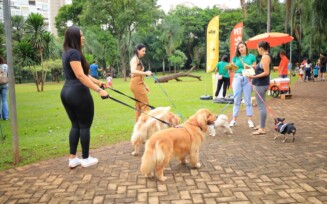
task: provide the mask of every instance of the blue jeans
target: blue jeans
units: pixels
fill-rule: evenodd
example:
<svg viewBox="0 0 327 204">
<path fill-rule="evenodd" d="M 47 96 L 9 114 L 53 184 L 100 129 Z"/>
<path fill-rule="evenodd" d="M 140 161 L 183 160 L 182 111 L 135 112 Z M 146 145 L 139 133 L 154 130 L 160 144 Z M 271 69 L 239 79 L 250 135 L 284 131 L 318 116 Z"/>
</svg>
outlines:
<svg viewBox="0 0 327 204">
<path fill-rule="evenodd" d="M 4 85 L 0 85 L 0 92 L 1 100 L 0 107 L 2 118 L 3 119 L 8 119 L 9 117 L 9 112 L 7 100 L 8 88 L 8 84 L 2 84 Z"/>
<path fill-rule="evenodd" d="M 237 117 L 239 112 L 241 102 L 242 98 L 242 94 L 243 92 L 246 108 L 246 115 L 248 116 L 252 116 L 253 114 L 252 106 L 251 101 L 252 88 L 251 83 L 250 83 L 248 78 L 237 74 L 235 74 L 234 77 L 232 85 L 233 86 L 234 100 L 233 113 L 233 117 Z"/>
</svg>

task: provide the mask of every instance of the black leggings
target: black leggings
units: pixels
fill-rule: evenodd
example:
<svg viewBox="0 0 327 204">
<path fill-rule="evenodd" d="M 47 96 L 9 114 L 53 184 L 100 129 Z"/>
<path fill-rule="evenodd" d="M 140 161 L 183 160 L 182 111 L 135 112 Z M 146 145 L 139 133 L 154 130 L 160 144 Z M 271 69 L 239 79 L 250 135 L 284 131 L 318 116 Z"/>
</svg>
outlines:
<svg viewBox="0 0 327 204">
<path fill-rule="evenodd" d="M 226 95 L 227 88 L 229 87 L 230 83 L 230 78 L 226 78 L 224 77 L 220 80 L 218 80 L 217 87 L 215 94 L 215 96 L 216 98 L 219 94 L 219 92 L 223 84 L 223 97 L 227 96 Z"/>
<path fill-rule="evenodd" d="M 70 120 L 72 125 L 69 135 L 70 154 L 76 155 L 79 140 L 81 141 L 82 151 L 82 158 L 84 159 L 89 157 L 90 133 L 90 128 L 92 124 L 94 115 L 94 103 L 89 89 L 85 86 L 78 80 L 66 80 L 65 84 L 61 92 L 61 99 Z"/>
</svg>

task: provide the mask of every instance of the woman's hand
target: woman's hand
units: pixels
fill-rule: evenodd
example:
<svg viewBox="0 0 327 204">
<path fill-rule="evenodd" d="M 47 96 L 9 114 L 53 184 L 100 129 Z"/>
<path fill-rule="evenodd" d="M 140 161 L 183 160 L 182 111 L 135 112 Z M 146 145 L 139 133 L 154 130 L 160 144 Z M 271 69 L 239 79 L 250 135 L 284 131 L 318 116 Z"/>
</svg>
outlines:
<svg viewBox="0 0 327 204">
<path fill-rule="evenodd" d="M 146 76 L 151 76 L 152 74 L 152 72 L 150 71 L 146 71 L 144 72 Z"/>
<path fill-rule="evenodd" d="M 101 89 L 99 92 L 99 93 L 102 98 L 107 97 L 105 98 L 109 97 L 109 95 L 105 90 Z"/>
<path fill-rule="evenodd" d="M 108 84 L 104 82 L 100 81 L 99 80 L 98 85 L 99 87 L 103 89 L 104 89 L 108 88 Z"/>
</svg>

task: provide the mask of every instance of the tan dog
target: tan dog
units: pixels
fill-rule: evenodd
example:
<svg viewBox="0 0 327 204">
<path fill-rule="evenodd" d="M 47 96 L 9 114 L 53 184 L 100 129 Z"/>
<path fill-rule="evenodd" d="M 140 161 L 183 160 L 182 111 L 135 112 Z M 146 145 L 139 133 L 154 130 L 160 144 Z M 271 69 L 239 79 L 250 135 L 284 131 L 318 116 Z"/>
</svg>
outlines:
<svg viewBox="0 0 327 204">
<path fill-rule="evenodd" d="M 140 150 L 140 146 L 153 135 L 157 131 L 169 128 L 170 127 L 166 124 L 149 116 L 150 115 L 155 117 L 170 124 L 174 126 L 179 124 L 180 122 L 180 118 L 176 115 L 170 111 L 170 107 L 159 107 L 152 110 L 151 110 L 147 113 L 148 115 L 142 113 L 137 122 L 134 126 L 134 128 L 133 133 L 131 137 L 131 141 L 134 146 L 135 150 L 132 153 L 133 156 L 139 155 Z"/>
<path fill-rule="evenodd" d="M 223 114 L 220 114 L 217 119 L 214 123 L 214 125 L 210 125 L 209 128 L 209 135 L 214 137 L 215 135 L 216 137 L 216 129 L 219 127 L 223 127 L 224 129 L 224 133 L 228 132 L 227 131 L 227 130 L 231 133 L 229 134 L 233 134 L 233 133 L 230 127 L 229 126 L 228 120 L 229 121 L 227 116 Z"/>
<path fill-rule="evenodd" d="M 155 170 L 157 178 L 161 181 L 165 181 L 167 179 L 163 175 L 164 168 L 165 168 L 173 156 L 179 159 L 182 164 L 186 164 L 186 157 L 189 156 L 191 165 L 196 168 L 200 168 L 202 164 L 198 163 L 199 157 L 199 151 L 200 145 L 208 131 L 208 126 L 214 123 L 217 118 L 213 113 L 206 109 L 200 109 L 184 123 L 182 125 L 180 128 L 171 128 L 157 132 L 147 141 L 144 154 L 142 158 L 142 162 L 140 170 L 142 174 L 148 176 L 152 176 L 152 174 Z"/>
</svg>

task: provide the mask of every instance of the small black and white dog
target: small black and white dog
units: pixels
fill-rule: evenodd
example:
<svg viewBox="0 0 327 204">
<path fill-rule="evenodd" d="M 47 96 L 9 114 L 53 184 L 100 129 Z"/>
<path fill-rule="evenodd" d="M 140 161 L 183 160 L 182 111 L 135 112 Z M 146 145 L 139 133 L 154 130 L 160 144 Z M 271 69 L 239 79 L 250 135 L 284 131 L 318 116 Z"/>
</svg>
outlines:
<svg viewBox="0 0 327 204">
<path fill-rule="evenodd" d="M 293 138 L 292 137 L 293 142 L 295 141 L 295 137 L 296 129 L 294 125 L 294 123 L 286 123 L 284 122 L 285 118 L 275 118 L 275 128 L 274 128 L 276 132 L 276 136 L 273 138 L 276 139 L 279 135 L 280 134 L 284 135 L 284 139 L 283 142 L 287 141 L 286 134 L 288 135 L 292 134 Z"/>
</svg>

